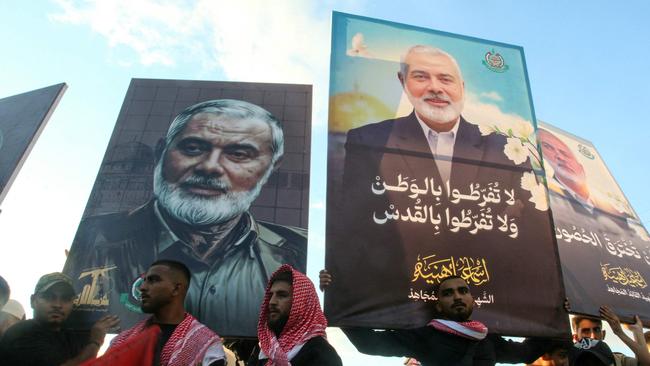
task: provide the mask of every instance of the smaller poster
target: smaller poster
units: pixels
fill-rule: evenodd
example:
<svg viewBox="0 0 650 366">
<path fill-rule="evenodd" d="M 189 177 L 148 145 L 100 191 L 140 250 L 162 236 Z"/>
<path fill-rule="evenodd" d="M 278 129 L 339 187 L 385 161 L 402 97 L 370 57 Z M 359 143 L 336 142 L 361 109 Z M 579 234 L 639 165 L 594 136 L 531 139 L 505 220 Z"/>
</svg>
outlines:
<svg viewBox="0 0 650 366">
<path fill-rule="evenodd" d="M 47 87 L 0 99 L 0 202 L 1 204 L 17 174 L 57 105 L 67 87 L 65 82 Z"/>
<path fill-rule="evenodd" d="M 600 305 L 611 305 L 621 316 L 630 320 L 635 315 L 641 316 L 646 326 L 650 323 L 650 236 L 596 149 L 592 143 L 546 123 L 539 123 L 538 135 L 541 145 L 555 228 L 555 233 L 561 261 L 566 292 L 573 312 L 597 316 Z"/>
</svg>

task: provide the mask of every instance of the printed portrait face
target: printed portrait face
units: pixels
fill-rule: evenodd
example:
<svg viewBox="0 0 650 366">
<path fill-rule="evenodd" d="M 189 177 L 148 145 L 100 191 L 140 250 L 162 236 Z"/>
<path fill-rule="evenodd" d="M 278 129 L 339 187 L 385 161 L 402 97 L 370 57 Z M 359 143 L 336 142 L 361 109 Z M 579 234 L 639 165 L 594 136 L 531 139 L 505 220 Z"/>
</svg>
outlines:
<svg viewBox="0 0 650 366">
<path fill-rule="evenodd" d="M 271 147 L 272 135 L 270 124 L 258 119 L 238 119 L 228 118 L 209 113 L 200 113 L 193 116 L 184 128 L 174 139 L 165 151 L 161 164 L 156 169 L 156 192 L 163 206 L 175 216 L 193 225 L 217 223 L 229 220 L 244 212 L 258 195 L 263 185 L 272 171 L 273 152 Z"/>
<path fill-rule="evenodd" d="M 434 54 L 426 52 L 419 52 L 411 51 L 403 60 L 408 66 L 406 75 L 402 75 L 402 80 L 407 97 L 420 117 L 428 122 L 440 124 L 455 121 L 461 114 L 464 102 L 464 86 L 458 68 L 450 58 L 443 54 Z"/>
<path fill-rule="evenodd" d="M 585 173 L 584 169 L 568 146 L 563 142 L 551 133 L 542 129 L 538 129 L 538 135 L 541 141 L 542 151 L 545 160 L 549 162 L 553 169 L 558 180 L 575 190 L 575 187 L 581 187 L 586 185 Z"/>
</svg>

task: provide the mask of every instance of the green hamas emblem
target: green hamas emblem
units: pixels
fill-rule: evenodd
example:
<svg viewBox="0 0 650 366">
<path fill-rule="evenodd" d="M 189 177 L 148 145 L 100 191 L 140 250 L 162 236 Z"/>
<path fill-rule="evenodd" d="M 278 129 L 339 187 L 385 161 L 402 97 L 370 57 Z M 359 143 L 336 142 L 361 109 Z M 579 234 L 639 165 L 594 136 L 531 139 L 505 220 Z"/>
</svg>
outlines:
<svg viewBox="0 0 650 366">
<path fill-rule="evenodd" d="M 130 294 L 128 293 L 120 293 L 120 303 L 130 311 L 138 313 L 142 313 L 140 306 L 141 297 L 141 293 L 139 289 L 141 284 L 144 282 L 144 277 L 142 276 L 137 278 L 133 281 L 131 290 Z M 131 299 L 132 297 L 135 301 L 135 304 Z"/>
<path fill-rule="evenodd" d="M 485 54 L 484 60 L 482 60 L 482 64 L 492 71 L 502 73 L 508 70 L 509 66 L 505 64 L 505 61 L 503 57 L 493 49 Z"/>
<path fill-rule="evenodd" d="M 578 144 L 578 150 L 582 155 L 591 160 L 594 160 L 595 156 L 586 145 Z"/>
</svg>

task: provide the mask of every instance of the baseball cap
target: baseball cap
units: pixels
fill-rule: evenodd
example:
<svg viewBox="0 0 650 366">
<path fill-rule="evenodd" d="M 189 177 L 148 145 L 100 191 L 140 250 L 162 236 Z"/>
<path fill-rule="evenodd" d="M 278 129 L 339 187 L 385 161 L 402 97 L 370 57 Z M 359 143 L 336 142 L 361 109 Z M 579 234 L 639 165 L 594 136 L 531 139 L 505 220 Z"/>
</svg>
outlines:
<svg viewBox="0 0 650 366">
<path fill-rule="evenodd" d="M 42 276 L 39 280 L 35 287 L 34 294 L 38 294 L 43 293 L 47 291 L 55 285 L 61 283 L 65 285 L 72 295 L 74 295 L 74 290 L 71 278 L 63 273 L 58 272 L 54 272 Z"/>
<path fill-rule="evenodd" d="M 605 342 L 588 338 L 583 338 L 583 339 L 575 343 L 570 351 L 569 356 L 570 365 L 580 365 L 581 361 L 585 361 L 588 359 L 597 359 L 604 365 L 608 366 L 614 364 L 615 360 L 612 352 Z"/>
</svg>

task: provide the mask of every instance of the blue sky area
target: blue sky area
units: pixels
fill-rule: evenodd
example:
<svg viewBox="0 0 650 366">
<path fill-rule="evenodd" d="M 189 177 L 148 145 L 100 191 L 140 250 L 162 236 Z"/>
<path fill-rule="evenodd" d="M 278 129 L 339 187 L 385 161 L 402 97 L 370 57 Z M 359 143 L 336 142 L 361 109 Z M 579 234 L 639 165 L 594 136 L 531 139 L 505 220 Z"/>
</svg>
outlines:
<svg viewBox="0 0 650 366">
<path fill-rule="evenodd" d="M 650 136 L 645 107 L 650 104 L 648 60 L 650 52 L 647 41 L 650 36 L 649 1 L 459 1 L 258 1 L 225 3 L 212 1 L 38 1 L 5 1 L 0 3 L 0 28 L 2 52 L 0 59 L 0 98 L 66 81 L 68 89 L 2 204 L 0 219 L 0 273 L 11 283 L 14 297 L 28 306 L 34 283 L 41 274 L 61 269 L 87 200 L 131 78 L 159 78 L 314 84 L 309 261 L 308 273 L 314 281 L 324 262 L 324 217 L 330 29 L 332 10 L 345 12 L 516 45 L 524 48 L 536 117 L 594 143 L 646 227 L 650 225 L 650 203 L 645 192 L 650 176 L 647 160 L 647 146 Z M 336 329 L 329 334 L 346 363 L 370 362 L 374 365 L 401 365 L 400 358 L 375 358 L 359 355 Z M 609 339 L 618 349 L 630 353 L 610 334 Z"/>
</svg>

